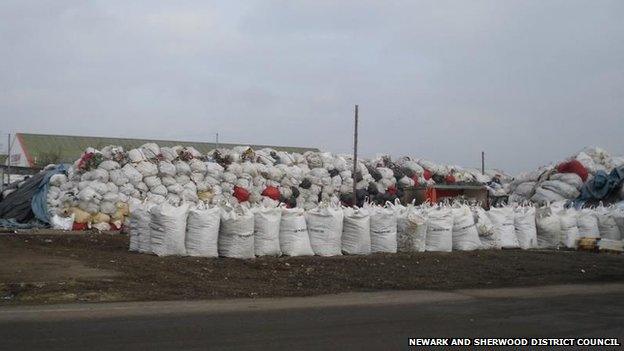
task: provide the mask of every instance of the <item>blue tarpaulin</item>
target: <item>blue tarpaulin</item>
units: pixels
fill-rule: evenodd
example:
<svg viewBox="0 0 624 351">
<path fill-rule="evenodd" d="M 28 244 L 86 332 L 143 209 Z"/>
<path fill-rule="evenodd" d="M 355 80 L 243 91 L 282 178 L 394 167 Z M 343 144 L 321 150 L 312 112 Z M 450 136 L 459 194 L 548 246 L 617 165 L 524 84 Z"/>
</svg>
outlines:
<svg viewBox="0 0 624 351">
<path fill-rule="evenodd" d="M 605 198 L 621 187 L 624 180 L 624 166 L 618 168 L 614 168 L 609 174 L 603 171 L 598 171 L 593 178 L 585 183 L 581 189 L 581 193 L 574 203 L 584 203 L 593 200 L 601 200 Z"/>
</svg>

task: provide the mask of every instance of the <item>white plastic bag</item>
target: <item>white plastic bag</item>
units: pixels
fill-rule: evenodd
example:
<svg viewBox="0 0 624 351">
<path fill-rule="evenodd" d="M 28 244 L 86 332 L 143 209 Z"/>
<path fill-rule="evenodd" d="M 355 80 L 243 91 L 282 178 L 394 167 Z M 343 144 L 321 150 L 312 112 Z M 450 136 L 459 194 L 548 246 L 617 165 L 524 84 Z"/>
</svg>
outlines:
<svg viewBox="0 0 624 351">
<path fill-rule="evenodd" d="M 515 233 L 514 224 L 514 212 L 512 207 L 506 206 L 505 207 L 495 208 L 491 208 L 487 213 L 494 226 L 494 229 L 500 239 L 502 249 L 503 248 L 520 248 L 519 243 Z"/>
<path fill-rule="evenodd" d="M 520 248 L 525 249 L 537 248 L 537 241 L 536 212 L 535 207 L 531 206 L 519 206 L 514 209 L 514 224 L 515 234 L 519 244 Z"/>
<path fill-rule="evenodd" d="M 336 206 L 330 206 L 323 204 L 322 205 L 310 210 L 306 212 L 306 220 L 312 249 L 315 254 L 321 256 L 330 256 L 341 255 L 341 240 L 343 228 L 343 223 L 344 215 L 342 209 Z"/>
<path fill-rule="evenodd" d="M 537 236 L 538 248 L 559 248 L 562 244 L 562 235 L 560 217 L 550 206 L 546 206 L 536 210 L 536 218 Z"/>
<path fill-rule="evenodd" d="M 578 219 L 578 211 L 573 208 L 568 208 L 570 209 L 565 209 L 559 212 L 561 229 L 562 237 L 562 241 L 566 248 L 576 248 L 578 243 L 577 242 L 579 238 Z"/>
<path fill-rule="evenodd" d="M 434 208 L 427 210 L 428 221 L 425 250 L 428 251 L 452 252 L 452 240 L 453 218 L 451 209 L 445 206 Z"/>
<path fill-rule="evenodd" d="M 594 209 L 589 208 L 585 208 L 580 210 L 578 214 L 578 220 L 579 238 L 600 238 L 600 233 L 598 224 L 598 220 Z"/>
<path fill-rule="evenodd" d="M 254 216 L 254 250 L 256 256 L 280 256 L 281 252 L 279 239 L 281 215 L 281 208 L 260 206 L 252 209 Z"/>
<path fill-rule="evenodd" d="M 292 209 L 283 209 L 280 224 L 280 235 L 279 233 L 280 248 L 283 254 L 289 256 L 312 256 L 314 253 L 311 247 L 303 208 L 294 208 Z"/>
<path fill-rule="evenodd" d="M 612 214 L 612 209 L 608 207 L 599 206 L 596 210 L 596 214 L 600 236 L 602 238 L 613 240 L 621 240 L 621 234 L 618 226 Z"/>
<path fill-rule="evenodd" d="M 254 214 L 248 209 L 239 205 L 232 207 L 223 207 L 221 213 L 221 222 L 218 241 L 218 248 L 219 256 L 244 259 L 249 258 L 254 258 Z"/>
<path fill-rule="evenodd" d="M 52 229 L 69 231 L 72 230 L 74 221 L 74 214 L 70 214 L 72 215 L 68 217 L 62 217 L 56 214 L 51 217 L 50 224 L 52 228 Z"/>
<path fill-rule="evenodd" d="M 370 213 L 370 222 L 371 252 L 376 252 L 397 253 L 397 216 L 392 208 L 377 206 L 371 206 Z"/>
<path fill-rule="evenodd" d="M 343 210 L 344 216 L 342 239 L 342 252 L 346 254 L 352 254 L 365 255 L 371 253 L 370 222 L 370 215 L 369 211 L 363 208 L 346 208 Z"/>
<path fill-rule="evenodd" d="M 425 211 L 419 208 L 415 208 L 412 204 L 402 208 L 395 207 L 395 212 L 397 215 L 397 250 L 403 252 L 421 252 L 425 251 L 425 247 L 427 230 L 427 220 Z"/>
<path fill-rule="evenodd" d="M 481 246 L 478 233 L 472 213 L 469 207 L 465 205 L 461 205 L 452 207 L 453 224 L 452 233 L 452 250 L 469 251 L 479 249 Z"/>
<path fill-rule="evenodd" d="M 175 207 L 167 203 L 163 203 L 150 209 L 151 220 L 150 225 L 150 240 L 152 252 L 159 256 L 176 255 L 186 255 L 185 240 L 187 222 L 188 204 L 184 204 L 178 207 Z"/>
<path fill-rule="evenodd" d="M 187 230 L 185 242 L 187 254 L 191 256 L 214 257 L 218 257 L 218 238 L 219 232 L 221 211 L 219 207 L 206 208 L 202 205 L 189 210 L 187 221 Z"/>
</svg>

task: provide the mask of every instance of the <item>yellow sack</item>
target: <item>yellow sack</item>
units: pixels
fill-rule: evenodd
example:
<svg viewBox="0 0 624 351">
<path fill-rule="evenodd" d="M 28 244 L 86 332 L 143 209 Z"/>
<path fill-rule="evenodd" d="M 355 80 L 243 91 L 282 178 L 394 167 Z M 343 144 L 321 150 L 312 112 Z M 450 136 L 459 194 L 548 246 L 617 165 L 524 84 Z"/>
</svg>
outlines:
<svg viewBox="0 0 624 351">
<path fill-rule="evenodd" d="M 68 210 L 74 215 L 74 219 L 75 223 L 83 224 L 87 224 L 91 222 L 92 219 L 91 214 L 77 207 L 73 207 Z"/>
<path fill-rule="evenodd" d="M 109 223 L 111 218 L 110 217 L 109 215 L 102 213 L 98 213 L 93 216 L 92 221 L 94 224 L 103 223 Z"/>
</svg>

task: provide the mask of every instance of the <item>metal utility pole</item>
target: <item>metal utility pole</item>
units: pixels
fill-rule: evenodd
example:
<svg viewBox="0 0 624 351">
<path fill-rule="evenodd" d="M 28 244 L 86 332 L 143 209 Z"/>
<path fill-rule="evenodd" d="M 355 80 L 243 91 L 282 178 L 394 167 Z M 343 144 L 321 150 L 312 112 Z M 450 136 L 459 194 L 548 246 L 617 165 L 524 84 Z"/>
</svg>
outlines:
<svg viewBox="0 0 624 351">
<path fill-rule="evenodd" d="M 215 149 L 218 149 L 219 147 L 219 134 L 217 131 L 216 136 L 216 145 Z"/>
<path fill-rule="evenodd" d="M 358 166 L 357 159 L 358 136 L 358 105 L 355 105 L 355 114 L 354 137 L 354 143 L 353 172 L 352 176 L 353 180 L 353 206 L 356 206 L 357 202 L 356 189 L 356 184 L 357 184 L 356 180 L 357 164 Z"/>
<path fill-rule="evenodd" d="M 11 163 L 11 135 L 9 132 L 8 137 L 8 143 L 7 162 L 7 166 L 8 180 L 7 184 L 10 184 L 11 182 L 11 177 L 10 179 L 11 173 L 11 167 L 10 169 Z"/>
<path fill-rule="evenodd" d="M 485 174 L 485 164 L 484 155 L 484 151 L 482 151 L 481 154 L 481 168 L 482 174 Z"/>
</svg>

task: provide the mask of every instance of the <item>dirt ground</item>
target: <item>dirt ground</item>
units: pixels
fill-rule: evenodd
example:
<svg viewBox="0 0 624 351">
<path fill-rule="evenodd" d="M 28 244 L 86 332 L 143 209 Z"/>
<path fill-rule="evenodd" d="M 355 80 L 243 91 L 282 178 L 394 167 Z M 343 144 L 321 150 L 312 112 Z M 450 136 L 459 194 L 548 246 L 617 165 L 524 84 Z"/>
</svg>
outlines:
<svg viewBox="0 0 624 351">
<path fill-rule="evenodd" d="M 97 234 L 67 234 L 63 235 L 43 234 L 2 234 L 0 238 L 0 305 L 97 301 L 180 300 L 248 297 L 300 296 L 357 291 L 420 289 L 448 290 L 466 288 L 529 286 L 553 284 L 624 281 L 624 256 L 570 251 L 525 251 L 515 250 L 442 253 L 376 254 L 368 256 L 259 258 L 250 260 L 180 257 L 162 257 L 128 252 L 128 237 L 123 235 Z"/>
</svg>

